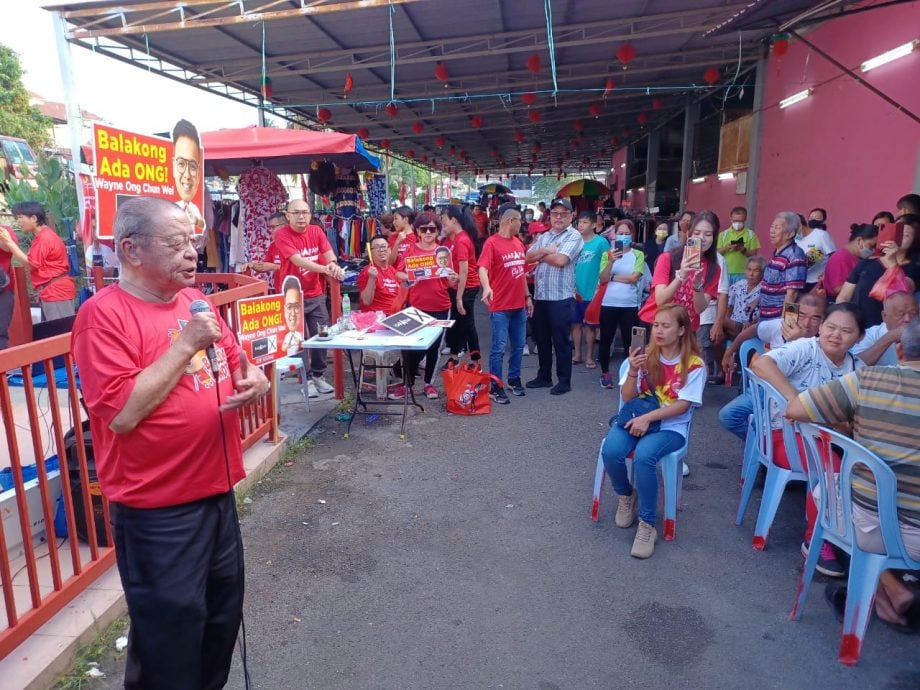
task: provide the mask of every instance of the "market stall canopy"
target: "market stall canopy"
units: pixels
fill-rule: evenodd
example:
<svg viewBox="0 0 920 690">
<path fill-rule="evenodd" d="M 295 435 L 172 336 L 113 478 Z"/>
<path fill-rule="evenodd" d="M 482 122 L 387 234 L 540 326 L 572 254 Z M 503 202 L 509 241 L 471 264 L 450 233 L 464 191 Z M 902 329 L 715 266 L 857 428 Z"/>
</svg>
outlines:
<svg viewBox="0 0 920 690">
<path fill-rule="evenodd" d="M 370 145 L 451 173 L 589 170 L 597 159 L 641 138 L 682 113 L 688 104 L 711 96 L 723 103 L 753 90 L 752 67 L 765 56 L 777 27 L 797 17 L 805 17 L 797 26 L 864 9 L 858 0 L 518 0 L 512 3 L 499 0 L 318 0 L 314 1 L 142 0 L 45 1 L 46 7 L 60 13 L 71 43 L 228 98 L 264 108 L 274 117 L 320 129 L 331 128 L 360 135 Z"/>
<path fill-rule="evenodd" d="M 341 167 L 349 167 L 364 171 L 374 171 L 380 168 L 380 161 L 365 149 L 359 137 L 349 134 L 304 130 L 250 127 L 237 129 L 225 129 L 200 133 L 205 155 L 205 171 L 207 175 L 225 174 L 238 175 L 253 167 L 255 160 L 277 174 L 308 173 L 312 162 L 326 160 Z"/>
</svg>

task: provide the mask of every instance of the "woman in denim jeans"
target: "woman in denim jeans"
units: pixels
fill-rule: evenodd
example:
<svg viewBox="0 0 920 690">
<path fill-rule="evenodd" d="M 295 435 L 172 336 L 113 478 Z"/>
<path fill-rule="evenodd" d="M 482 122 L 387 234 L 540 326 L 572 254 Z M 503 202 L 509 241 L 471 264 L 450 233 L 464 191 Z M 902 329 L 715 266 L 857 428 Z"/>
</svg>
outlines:
<svg viewBox="0 0 920 690">
<path fill-rule="evenodd" d="M 621 406 L 638 396 L 649 395 L 657 398 L 658 408 L 632 418 L 622 426 L 616 422 L 612 425 L 602 448 L 603 463 L 619 499 L 615 520 L 617 526 L 624 529 L 632 526 L 638 512 L 639 524 L 631 552 L 632 557 L 647 558 L 653 554 L 657 535 L 655 526 L 658 494 L 657 464 L 664 456 L 681 448 L 686 440 L 694 407 L 701 405 L 706 373 L 688 313 L 683 306 L 670 303 L 659 307 L 654 316 L 651 341 L 645 349 L 634 347 L 630 350 L 628 370 L 620 380 Z M 634 486 L 630 484 L 625 461 L 631 452 L 634 460 Z M 651 431 L 650 424 L 660 422 L 660 428 Z"/>
</svg>

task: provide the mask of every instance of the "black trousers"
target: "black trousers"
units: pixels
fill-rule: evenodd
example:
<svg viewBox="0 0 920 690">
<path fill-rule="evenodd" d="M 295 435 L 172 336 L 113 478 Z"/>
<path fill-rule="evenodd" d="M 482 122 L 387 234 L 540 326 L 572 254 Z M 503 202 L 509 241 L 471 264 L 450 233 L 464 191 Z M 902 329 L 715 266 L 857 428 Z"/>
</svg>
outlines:
<svg viewBox="0 0 920 690">
<path fill-rule="evenodd" d="M 464 348 L 469 353 L 480 352 L 479 338 L 474 316 L 474 309 L 478 300 L 480 288 L 466 288 L 463 293 L 462 302 L 467 315 L 461 315 L 456 308 L 456 290 L 449 290 L 452 305 L 451 314 L 456 323 L 446 332 L 446 341 L 451 350 L 451 354 L 455 356 Z"/>
<path fill-rule="evenodd" d="M 229 492 L 190 503 L 165 508 L 139 509 L 112 502 L 111 507 L 117 562 L 131 621 L 125 672 L 125 688 L 174 690 L 187 689 L 221 688 L 226 684 L 242 615 L 244 580 L 241 537 L 234 509 L 234 494 Z"/>
<path fill-rule="evenodd" d="M 0 292 L 0 349 L 6 349 L 9 343 L 8 338 L 9 329 L 13 314 L 15 295 L 13 291 L 4 290 Z"/>
<path fill-rule="evenodd" d="M 556 371 L 558 382 L 564 385 L 570 385 L 572 368 L 572 347 L 570 336 L 575 301 L 574 297 L 562 300 L 534 300 L 533 336 L 538 348 L 538 358 L 539 366 L 537 379 L 548 382 L 552 381 L 553 350 L 556 357 Z"/>
<path fill-rule="evenodd" d="M 602 307 L 600 313 L 600 348 L 599 357 L 602 373 L 609 373 L 610 356 L 617 329 L 620 330 L 621 337 L 627 356 L 631 343 L 632 327 L 639 324 L 637 307 Z"/>
<path fill-rule="evenodd" d="M 403 352 L 403 361 L 408 363 L 410 385 L 414 385 L 417 368 L 424 357 L 425 362 L 424 379 L 425 384 L 431 383 L 433 378 L 439 357 L 442 337 L 438 337 L 432 345 L 427 350 L 423 351 L 412 350 Z M 430 311 L 426 312 L 437 320 L 443 320 L 448 318 L 449 311 Z"/>
</svg>

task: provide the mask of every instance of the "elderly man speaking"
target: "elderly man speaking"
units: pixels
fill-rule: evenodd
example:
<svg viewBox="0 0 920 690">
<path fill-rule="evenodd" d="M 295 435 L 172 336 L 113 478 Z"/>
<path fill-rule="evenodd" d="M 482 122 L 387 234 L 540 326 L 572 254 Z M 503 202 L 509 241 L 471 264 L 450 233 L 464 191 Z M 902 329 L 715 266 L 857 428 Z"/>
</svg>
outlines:
<svg viewBox="0 0 920 690">
<path fill-rule="evenodd" d="M 125 201 L 117 211 L 114 227 L 116 249 L 123 269 L 121 281 L 101 291 L 80 308 L 71 337 L 88 411 L 100 484 L 110 502 L 117 562 L 131 621 L 125 680 L 126 688 L 216 688 L 225 685 L 242 615 L 244 578 L 242 545 L 232 488 L 244 475 L 236 409 L 255 401 L 270 388 L 260 368 L 249 365 L 227 324 L 209 308 L 203 294 L 194 287 L 197 256 L 192 229 L 183 210 L 164 199 L 138 197 Z"/>
</svg>

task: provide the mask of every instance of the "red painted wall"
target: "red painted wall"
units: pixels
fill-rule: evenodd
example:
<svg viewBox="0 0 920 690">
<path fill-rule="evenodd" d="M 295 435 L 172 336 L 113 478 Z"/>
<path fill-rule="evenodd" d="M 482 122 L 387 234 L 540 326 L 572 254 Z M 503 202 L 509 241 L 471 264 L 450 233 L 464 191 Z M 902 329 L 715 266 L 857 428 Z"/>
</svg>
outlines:
<svg viewBox="0 0 920 690">
<path fill-rule="evenodd" d="M 913 189 L 920 151 L 920 126 L 794 38 L 785 57 L 770 57 L 767 66 L 760 179 L 757 195 L 756 226 L 763 244 L 771 218 L 780 210 L 793 210 L 805 213 L 817 206 L 828 209 L 829 229 L 838 245 L 845 240 L 851 222 L 868 222 L 880 210 L 894 211 L 896 199 Z M 859 73 L 860 63 L 920 36 L 920 1 L 841 18 L 818 26 L 805 37 L 914 113 L 920 113 L 920 51 L 866 73 Z M 809 99 L 782 110 L 777 106 L 780 100 L 809 87 L 816 89 Z M 700 206 L 694 199 L 690 207 Z"/>
<path fill-rule="evenodd" d="M 686 208 L 694 212 L 709 210 L 715 212 L 721 222 L 723 229 L 728 228 L 731 209 L 737 206 L 746 206 L 746 194 L 736 194 L 736 181 L 732 179 L 719 181 L 717 175 L 711 175 L 706 177 L 704 182 L 698 183 L 691 182 L 688 187 Z"/>
</svg>

